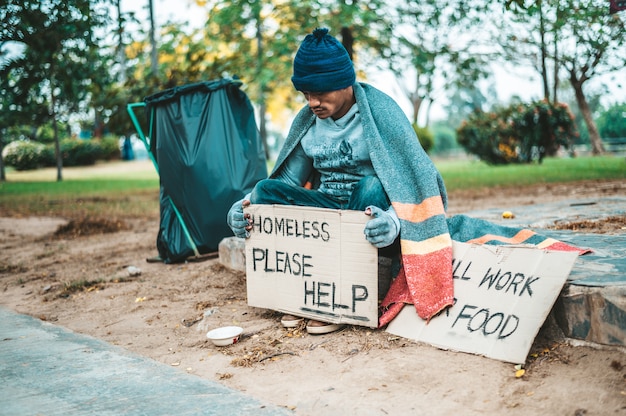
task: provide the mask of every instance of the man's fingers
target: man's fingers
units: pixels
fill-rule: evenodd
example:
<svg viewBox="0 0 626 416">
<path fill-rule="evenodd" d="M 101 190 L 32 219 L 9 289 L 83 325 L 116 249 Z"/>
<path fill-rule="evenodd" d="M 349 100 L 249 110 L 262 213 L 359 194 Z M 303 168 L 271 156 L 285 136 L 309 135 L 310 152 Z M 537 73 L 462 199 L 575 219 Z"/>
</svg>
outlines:
<svg viewBox="0 0 626 416">
<path fill-rule="evenodd" d="M 372 216 L 375 218 L 379 216 L 383 211 L 379 208 L 373 205 L 371 206 L 366 207 L 365 212 L 366 215 Z"/>
</svg>

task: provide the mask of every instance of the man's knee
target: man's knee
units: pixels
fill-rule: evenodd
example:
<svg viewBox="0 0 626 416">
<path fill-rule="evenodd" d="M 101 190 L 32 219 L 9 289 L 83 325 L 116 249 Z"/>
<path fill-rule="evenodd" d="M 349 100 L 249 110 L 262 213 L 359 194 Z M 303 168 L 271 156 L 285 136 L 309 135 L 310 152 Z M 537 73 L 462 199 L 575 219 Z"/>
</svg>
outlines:
<svg viewBox="0 0 626 416">
<path fill-rule="evenodd" d="M 384 193 L 384 189 L 380 180 L 377 176 L 370 175 L 372 176 L 367 176 L 363 178 L 358 182 L 357 186 L 360 192 L 364 194 L 373 194 Z"/>
<path fill-rule="evenodd" d="M 349 209 L 361 210 L 370 204 L 386 210 L 390 205 L 389 199 L 386 194 L 383 185 L 377 176 L 366 176 L 360 180 L 354 189 L 349 206 Z"/>
<path fill-rule="evenodd" d="M 273 180 L 269 179 L 262 179 L 256 184 L 251 193 L 250 198 L 250 202 L 254 204 L 261 204 L 267 199 L 268 195 L 271 195 L 271 191 L 272 185 Z"/>
<path fill-rule="evenodd" d="M 256 184 L 251 193 L 250 200 L 252 204 L 291 204 L 291 201 L 293 192 L 299 188 L 276 179 L 263 179 Z"/>
</svg>

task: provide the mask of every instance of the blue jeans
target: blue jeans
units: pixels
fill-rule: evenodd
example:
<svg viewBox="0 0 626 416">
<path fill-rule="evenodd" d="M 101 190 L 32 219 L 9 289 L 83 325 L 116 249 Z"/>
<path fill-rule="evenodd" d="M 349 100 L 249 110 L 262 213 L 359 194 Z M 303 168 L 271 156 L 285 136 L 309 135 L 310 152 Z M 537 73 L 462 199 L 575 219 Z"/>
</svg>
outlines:
<svg viewBox="0 0 626 416">
<path fill-rule="evenodd" d="M 251 194 L 250 201 L 254 204 L 268 204 L 305 206 L 322 208 L 356 210 L 362 211 L 368 206 L 373 205 L 385 210 L 391 206 L 390 201 L 386 194 L 380 181 L 376 176 L 365 176 L 355 186 L 349 200 L 345 202 L 316 190 L 312 190 L 297 186 L 291 185 L 275 179 L 264 179 L 257 183 Z"/>
</svg>

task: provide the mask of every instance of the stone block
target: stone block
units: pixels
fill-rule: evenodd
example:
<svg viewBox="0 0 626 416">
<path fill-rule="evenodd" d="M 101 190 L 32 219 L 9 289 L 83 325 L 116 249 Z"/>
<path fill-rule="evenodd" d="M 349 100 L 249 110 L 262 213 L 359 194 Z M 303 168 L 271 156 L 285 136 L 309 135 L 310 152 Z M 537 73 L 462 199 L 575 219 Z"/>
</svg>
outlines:
<svg viewBox="0 0 626 416">
<path fill-rule="evenodd" d="M 246 268 L 245 259 L 245 238 L 234 237 L 228 237 L 221 240 L 218 246 L 219 260 L 221 264 L 233 270 L 245 272 Z"/>
<path fill-rule="evenodd" d="M 559 326 L 566 337 L 577 339 L 600 344 L 626 346 L 626 286 L 620 285 L 600 287 L 580 286 L 571 284 L 566 286 L 557 300 L 554 310 L 555 317 Z"/>
</svg>

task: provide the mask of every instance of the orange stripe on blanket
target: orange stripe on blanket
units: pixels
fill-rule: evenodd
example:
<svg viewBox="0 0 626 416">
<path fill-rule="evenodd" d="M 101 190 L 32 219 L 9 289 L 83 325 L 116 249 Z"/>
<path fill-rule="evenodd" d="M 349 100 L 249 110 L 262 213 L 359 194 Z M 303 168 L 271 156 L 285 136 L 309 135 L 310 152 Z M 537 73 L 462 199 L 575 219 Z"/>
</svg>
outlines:
<svg viewBox="0 0 626 416">
<path fill-rule="evenodd" d="M 445 213 L 443 203 L 440 195 L 427 198 L 419 204 L 410 204 L 397 202 L 393 202 L 392 205 L 397 214 L 400 219 L 416 223 L 421 222 L 436 215 L 440 215 Z"/>
<path fill-rule="evenodd" d="M 419 242 L 401 239 L 401 250 L 403 255 L 422 255 L 427 254 L 451 247 L 452 241 L 450 235 L 446 233 Z"/>
<path fill-rule="evenodd" d="M 556 243 L 559 243 L 559 241 L 555 239 L 551 238 L 546 238 L 545 240 L 538 244 L 537 243 L 537 247 L 542 249 L 546 249 L 550 246 Z"/>
<path fill-rule="evenodd" d="M 536 234 L 536 233 L 530 230 L 524 229 L 512 237 L 505 237 L 492 234 L 487 234 L 483 236 L 467 241 L 465 242 L 468 243 L 485 244 L 491 241 L 500 241 L 505 243 L 516 244 L 522 243 L 528 239 Z"/>
</svg>

